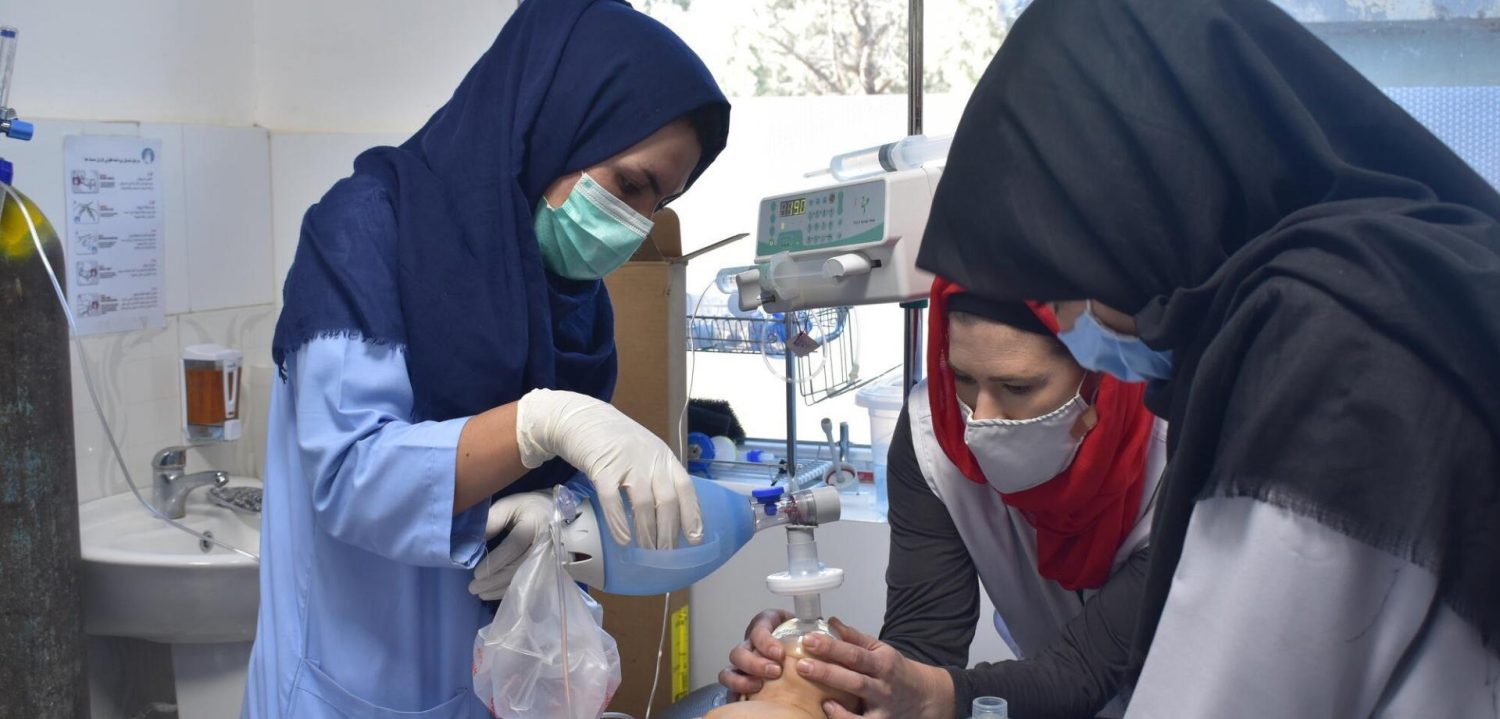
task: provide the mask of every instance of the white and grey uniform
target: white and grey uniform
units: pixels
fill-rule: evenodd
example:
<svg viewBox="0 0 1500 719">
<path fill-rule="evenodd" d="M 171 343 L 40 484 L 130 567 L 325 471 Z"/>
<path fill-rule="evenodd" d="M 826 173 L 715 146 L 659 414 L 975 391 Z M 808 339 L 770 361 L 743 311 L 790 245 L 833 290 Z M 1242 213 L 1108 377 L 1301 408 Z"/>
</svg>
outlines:
<svg viewBox="0 0 1500 719">
<path fill-rule="evenodd" d="M 1493 719 L 1500 716 L 1500 660 L 1482 646 L 1477 630 L 1440 601 L 1433 573 L 1282 508 L 1246 497 L 1201 500 L 1194 508 L 1163 614 L 1130 704 L 1126 719 L 1176 719 L 1185 717 L 1339 717 Z"/>
<path fill-rule="evenodd" d="M 1015 716 L 1064 717 L 1122 715 L 1118 702 L 1105 706 L 1117 693 L 1129 663 L 1130 650 L 1144 579 L 1150 526 L 1157 484 L 1165 463 L 1166 423 L 1157 421 L 1147 458 L 1146 485 L 1135 527 L 1117 553 L 1109 582 L 1095 591 L 1073 592 L 1037 572 L 1036 532 L 1020 512 L 1005 504 L 991 486 L 972 483 L 947 459 L 934 434 L 925 381 L 909 395 L 908 413 L 898 425 L 888 459 L 891 541 L 886 615 L 880 638 L 912 658 L 949 668 L 955 682 L 956 716 L 964 716 L 971 697 L 992 694 L 1008 698 Z M 979 614 L 977 588 L 981 584 L 996 608 L 996 626 L 1016 656 L 1029 661 L 982 663 L 967 669 L 967 652 Z"/>
</svg>

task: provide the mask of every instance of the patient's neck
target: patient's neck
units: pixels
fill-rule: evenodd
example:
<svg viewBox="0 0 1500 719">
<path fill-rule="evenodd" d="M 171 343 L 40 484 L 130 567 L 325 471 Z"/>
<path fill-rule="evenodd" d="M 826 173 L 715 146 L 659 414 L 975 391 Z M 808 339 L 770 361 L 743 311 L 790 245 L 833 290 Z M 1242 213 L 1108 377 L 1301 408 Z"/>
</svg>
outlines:
<svg viewBox="0 0 1500 719">
<path fill-rule="evenodd" d="M 838 702 L 851 711 L 858 711 L 858 700 L 848 693 L 809 681 L 796 671 L 796 662 L 807 655 L 798 638 L 782 640 L 785 651 L 780 677 L 766 682 L 761 691 L 740 702 L 728 704 L 709 712 L 703 719 L 825 719 L 826 715 L 822 708 L 823 702 L 830 699 Z"/>
<path fill-rule="evenodd" d="M 843 703 L 853 711 L 858 707 L 849 695 L 821 684 L 814 683 L 800 675 L 796 669 L 796 662 L 807 655 L 800 641 L 782 642 L 786 650 L 782 665 L 782 672 L 779 678 L 766 683 L 762 691 L 753 696 L 752 700 L 776 703 L 797 710 L 811 719 L 826 719 L 822 707 L 824 701 L 829 699 L 840 700 L 847 698 Z"/>
</svg>

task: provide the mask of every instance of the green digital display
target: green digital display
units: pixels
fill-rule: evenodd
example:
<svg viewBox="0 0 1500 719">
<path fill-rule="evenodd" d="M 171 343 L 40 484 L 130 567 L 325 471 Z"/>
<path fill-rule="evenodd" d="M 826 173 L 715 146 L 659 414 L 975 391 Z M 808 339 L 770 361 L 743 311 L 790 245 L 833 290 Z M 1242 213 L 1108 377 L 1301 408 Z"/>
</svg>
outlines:
<svg viewBox="0 0 1500 719">
<path fill-rule="evenodd" d="M 783 217 L 803 215 L 805 213 L 807 204 L 807 197 L 780 201 L 778 216 Z"/>
</svg>

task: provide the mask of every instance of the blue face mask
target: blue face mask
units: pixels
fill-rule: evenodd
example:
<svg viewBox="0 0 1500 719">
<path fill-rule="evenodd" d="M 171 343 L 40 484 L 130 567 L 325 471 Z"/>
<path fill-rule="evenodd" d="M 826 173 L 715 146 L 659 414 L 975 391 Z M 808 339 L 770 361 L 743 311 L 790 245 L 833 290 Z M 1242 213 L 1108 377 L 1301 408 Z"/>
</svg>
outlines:
<svg viewBox="0 0 1500 719">
<path fill-rule="evenodd" d="M 551 208 L 544 199 L 539 203 L 534 220 L 534 227 L 544 265 L 555 274 L 574 280 L 599 279 L 623 265 L 641 245 L 653 225 L 651 220 L 641 215 L 594 181 L 583 173 L 560 208 Z"/>
<path fill-rule="evenodd" d="M 1089 370 L 1105 372 L 1127 382 L 1138 382 L 1170 379 L 1172 372 L 1172 356 L 1170 351 L 1158 351 L 1149 347 L 1137 337 L 1122 335 L 1102 325 L 1095 316 L 1090 302 L 1085 311 L 1075 322 L 1072 329 L 1058 333 L 1058 339 L 1063 342 L 1078 363 Z"/>
</svg>

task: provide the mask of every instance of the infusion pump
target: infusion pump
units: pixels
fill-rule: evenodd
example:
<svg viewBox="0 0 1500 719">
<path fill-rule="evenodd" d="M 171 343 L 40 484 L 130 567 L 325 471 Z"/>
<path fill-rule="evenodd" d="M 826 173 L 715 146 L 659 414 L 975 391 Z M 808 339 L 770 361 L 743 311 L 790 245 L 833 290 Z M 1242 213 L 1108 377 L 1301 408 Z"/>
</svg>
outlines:
<svg viewBox="0 0 1500 719">
<path fill-rule="evenodd" d="M 942 168 L 920 167 L 768 198 L 760 200 L 756 238 L 756 268 L 737 275 L 741 311 L 761 307 L 772 312 L 823 307 L 910 301 L 927 297 L 933 276 L 916 268 L 915 263 Z"/>
</svg>

